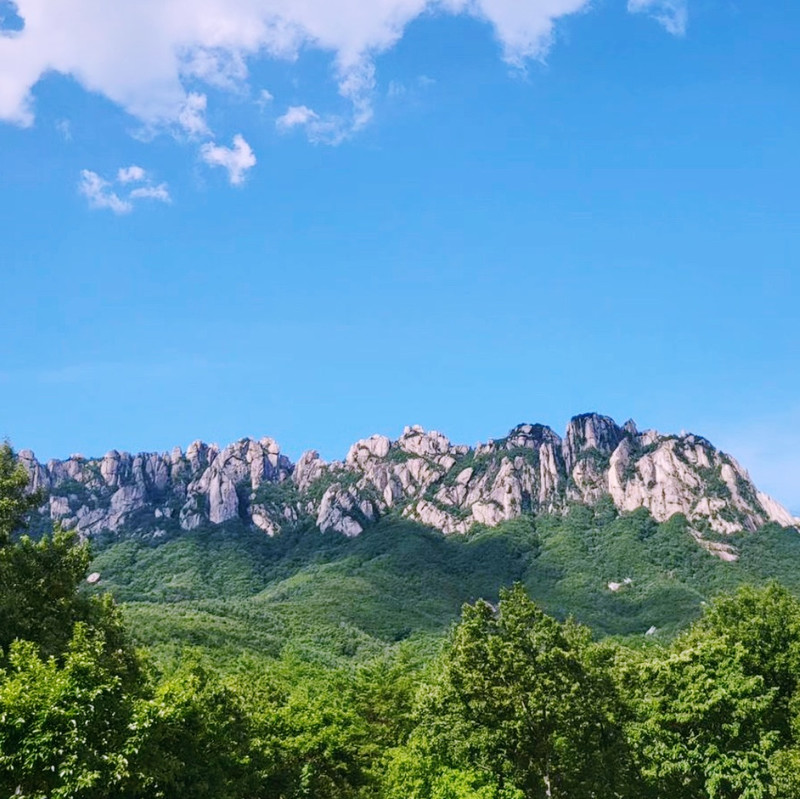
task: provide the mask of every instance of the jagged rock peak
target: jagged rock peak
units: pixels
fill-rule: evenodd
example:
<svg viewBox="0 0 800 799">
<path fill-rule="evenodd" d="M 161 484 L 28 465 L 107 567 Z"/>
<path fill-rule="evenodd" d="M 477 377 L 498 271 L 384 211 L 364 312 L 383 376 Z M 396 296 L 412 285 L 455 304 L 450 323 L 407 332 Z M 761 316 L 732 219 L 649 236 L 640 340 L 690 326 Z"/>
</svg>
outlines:
<svg viewBox="0 0 800 799">
<path fill-rule="evenodd" d="M 769 520 L 788 526 L 799 523 L 782 506 L 756 489 L 747 473 L 734 459 L 714 448 L 706 439 L 692 434 L 666 435 L 650 430 L 640 432 L 632 419 L 620 426 L 608 416 L 588 412 L 571 418 L 563 438 L 545 424 L 520 423 L 504 437 L 471 447 L 454 444 L 441 432 L 410 425 L 396 440 L 377 434 L 354 443 L 343 461 L 326 462 L 312 449 L 293 465 L 273 439 L 244 438 L 223 447 L 198 441 L 167 453 L 129 453 L 111 450 L 102 458 L 75 457 L 42 465 L 28 449 L 17 455 L 31 477 L 31 489 L 43 489 L 50 495 L 41 513 L 89 536 L 109 529 L 153 534 L 239 520 L 274 536 L 285 526 L 306 518 L 322 530 L 354 535 L 391 510 L 449 533 L 464 533 L 474 524 L 494 525 L 525 512 L 561 512 L 573 501 L 592 503 L 607 495 L 621 512 L 646 507 L 659 522 L 683 512 L 697 529 L 725 533 L 756 529 Z"/>
<path fill-rule="evenodd" d="M 557 445 L 561 445 L 561 438 L 548 426 L 540 424 L 533 424 L 526 423 L 515 426 L 509 433 L 505 441 L 506 449 L 510 449 L 516 447 L 535 449 L 546 443 Z"/>
<path fill-rule="evenodd" d="M 44 513 L 69 528 L 76 528 L 85 536 L 106 530 L 115 531 L 127 526 L 134 515 L 140 520 L 136 523 L 157 531 L 172 519 L 186 530 L 207 522 L 220 523 L 242 515 L 247 522 L 251 521 L 247 506 L 252 498 L 242 488 L 246 482 L 252 495 L 264 481 L 279 482 L 291 476 L 293 466 L 274 440 L 266 438 L 257 441 L 246 438 L 220 449 L 217 445 L 196 441 L 189 445 L 185 454 L 177 447 L 168 453 L 130 453 L 111 450 L 100 459 L 74 455 L 64 461 L 52 460 L 42 467 L 31 451 L 22 451 L 18 457 L 31 477 L 30 490 L 42 489 L 50 495 Z"/>
<path fill-rule="evenodd" d="M 448 454 L 452 447 L 448 438 L 438 431 L 425 431 L 419 424 L 411 427 L 406 427 L 397 443 L 403 451 L 423 457 L 429 457 L 434 458 L 438 456 Z"/>
<path fill-rule="evenodd" d="M 374 435 L 366 439 L 361 440 L 353 444 L 346 457 L 345 462 L 349 465 L 361 465 L 371 458 L 385 458 L 388 454 L 391 447 L 391 442 L 388 437 L 381 435 Z"/>
<path fill-rule="evenodd" d="M 588 452 L 596 452 L 609 455 L 613 452 L 626 435 L 626 431 L 617 425 L 612 418 L 594 413 L 588 413 L 573 417 L 568 424 L 563 446 L 564 458 L 568 470 L 572 470 L 584 454 Z"/>
</svg>

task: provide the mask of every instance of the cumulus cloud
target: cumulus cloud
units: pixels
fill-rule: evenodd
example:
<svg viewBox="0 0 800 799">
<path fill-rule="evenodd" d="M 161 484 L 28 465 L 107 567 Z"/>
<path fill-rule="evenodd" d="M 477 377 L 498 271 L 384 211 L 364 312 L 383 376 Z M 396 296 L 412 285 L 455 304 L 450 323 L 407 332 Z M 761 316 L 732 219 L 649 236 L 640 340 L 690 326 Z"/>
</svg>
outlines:
<svg viewBox="0 0 800 799">
<path fill-rule="evenodd" d="M 203 145 L 200 151 L 201 159 L 210 166 L 221 167 L 227 170 L 230 184 L 237 186 L 243 184 L 246 174 L 256 163 L 256 158 L 250 146 L 241 135 L 237 134 L 233 139 L 233 147 L 229 148 L 209 142 Z"/>
<path fill-rule="evenodd" d="M 632 13 L 645 13 L 653 17 L 670 33 L 677 36 L 681 36 L 685 34 L 688 22 L 688 8 L 686 0 L 628 0 L 628 11 Z"/>
<path fill-rule="evenodd" d="M 164 129 L 191 138 L 212 137 L 206 120 L 207 96 L 197 84 L 247 94 L 248 61 L 264 58 L 296 60 L 303 50 L 315 49 L 330 54 L 334 76 L 347 110 L 335 114 L 322 113 L 299 124 L 311 140 L 336 144 L 370 123 L 376 86 L 374 58 L 398 42 L 410 22 L 426 14 L 465 15 L 480 19 L 492 29 L 504 60 L 513 67 L 523 69 L 528 61 L 544 58 L 552 42 L 554 26 L 563 17 L 590 8 L 591 0 L 337 0 L 136 0 L 124 3 L 89 0 L 16 0 L 15 27 L 0 31 L 0 120 L 28 127 L 34 120 L 33 87 L 49 72 L 71 76 L 86 89 L 110 99 L 144 125 L 135 135 L 145 139 Z M 627 0 L 630 12 L 651 14 L 670 32 L 680 35 L 686 28 L 686 0 Z M 262 105 L 271 98 L 263 92 L 257 101 Z"/>
<path fill-rule="evenodd" d="M 90 207 L 96 209 L 107 209 L 118 215 L 130 213 L 133 209 L 135 200 L 148 199 L 168 203 L 172 201 L 166 183 L 154 185 L 146 171 L 141 167 L 132 165 L 118 169 L 114 181 L 103 178 L 95 172 L 87 169 L 82 170 L 78 187 L 79 192 L 87 198 Z M 121 189 L 129 186 L 135 184 L 126 190 L 127 194 L 121 197 Z"/>
<path fill-rule="evenodd" d="M 125 3 L 111 3 L 94 0 L 18 0 L 18 12 L 25 25 L 13 35 L 0 36 L 0 119 L 29 126 L 35 118 L 31 90 L 48 71 L 70 75 L 88 90 L 104 95 L 145 124 L 153 128 L 178 126 L 193 136 L 207 133 L 205 95 L 186 88 L 194 81 L 226 89 L 240 87 L 247 79 L 247 59 L 261 57 L 296 59 L 303 48 L 314 48 L 330 53 L 340 93 L 351 105 L 352 113 L 345 119 L 330 119 L 317 127 L 360 129 L 372 117 L 371 94 L 375 86 L 373 58 L 397 43 L 408 23 L 426 13 L 464 14 L 479 18 L 492 27 L 506 61 L 516 66 L 546 54 L 557 19 L 588 7 L 590 0 L 339 0 L 141 0 Z"/>
</svg>

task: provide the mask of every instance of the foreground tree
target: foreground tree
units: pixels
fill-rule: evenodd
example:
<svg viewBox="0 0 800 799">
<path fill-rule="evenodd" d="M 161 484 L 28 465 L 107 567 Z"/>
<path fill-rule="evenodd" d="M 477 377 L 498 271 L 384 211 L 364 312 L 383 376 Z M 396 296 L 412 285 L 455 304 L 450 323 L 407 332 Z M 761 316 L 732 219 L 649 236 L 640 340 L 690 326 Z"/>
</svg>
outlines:
<svg viewBox="0 0 800 799">
<path fill-rule="evenodd" d="M 41 500 L 41 496 L 37 493 L 28 493 L 28 487 L 29 479 L 26 471 L 22 465 L 17 462 L 13 450 L 7 441 L 0 445 L 0 547 L 6 546 L 11 540 L 13 533 L 24 528 L 28 514 L 35 509 Z"/>
<path fill-rule="evenodd" d="M 571 622 L 563 624 L 547 616 L 529 599 L 520 585 L 502 593 L 497 611 L 485 601 L 466 607 L 438 681 L 425 705 L 423 727 L 429 753 L 446 769 L 460 769 L 472 791 L 480 789 L 485 795 L 539 797 L 626 797 L 630 789 L 629 759 L 620 724 L 620 707 L 610 675 L 610 651 L 593 645 L 587 630 Z"/>
<path fill-rule="evenodd" d="M 637 720 L 629 728 L 629 737 L 640 758 L 641 769 L 652 794 L 660 799 L 761 799 L 772 796 L 788 799 L 800 795 L 797 773 L 800 724 L 797 715 L 800 674 L 800 604 L 778 585 L 758 589 L 746 586 L 733 595 L 714 600 L 703 617 L 666 652 L 647 658 L 633 658 L 623 672 L 623 682 Z"/>
<path fill-rule="evenodd" d="M 98 799 L 117 795 L 126 774 L 126 762 L 123 753 L 132 711 L 132 697 L 125 654 L 109 648 L 103 633 L 78 623 L 67 649 L 60 658 L 43 658 L 35 643 L 19 640 L 12 645 L 6 669 L 0 671 L 0 794 L 28 799 Z"/>
<path fill-rule="evenodd" d="M 0 446 L 0 666 L 15 639 L 35 643 L 43 657 L 61 656 L 70 645 L 75 624 L 81 623 L 102 631 L 108 650 L 124 650 L 128 656 L 127 668 L 135 672 L 135 658 L 118 615 L 110 599 L 92 596 L 78 590 L 86 575 L 90 559 L 89 547 L 79 541 L 76 533 L 58 529 L 36 541 L 24 534 L 29 514 L 42 502 L 41 494 L 28 492 L 28 477 L 24 468 L 17 463 L 12 448 L 7 443 Z"/>
<path fill-rule="evenodd" d="M 239 799 L 243 797 L 260 797 L 258 775 L 260 763 L 251 746 L 251 723 L 240 696 L 209 670 L 196 663 L 187 666 L 158 685 L 153 694 L 137 702 L 130 727 L 131 733 L 124 747 L 128 767 L 119 796 L 123 799 L 154 799 L 186 796 L 195 799 Z"/>
<path fill-rule="evenodd" d="M 140 662 L 128 638 L 119 614 L 109 597 L 91 597 L 79 590 L 89 564 L 89 551 L 74 534 L 57 530 L 35 542 L 23 533 L 29 513 L 42 501 L 39 495 L 29 493 L 27 472 L 16 463 L 12 449 L 6 444 L 0 447 L 0 788 L 7 795 L 30 797 L 103 797 L 116 795 L 125 775 L 126 763 L 123 753 L 134 702 L 144 684 Z"/>
</svg>

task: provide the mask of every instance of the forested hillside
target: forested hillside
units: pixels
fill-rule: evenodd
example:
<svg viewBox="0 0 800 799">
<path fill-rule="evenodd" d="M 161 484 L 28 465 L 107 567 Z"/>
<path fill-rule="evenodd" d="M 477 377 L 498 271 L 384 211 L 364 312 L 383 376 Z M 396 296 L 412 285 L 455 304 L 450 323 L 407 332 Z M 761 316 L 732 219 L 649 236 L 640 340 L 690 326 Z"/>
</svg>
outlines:
<svg viewBox="0 0 800 799">
<path fill-rule="evenodd" d="M 25 518 L 41 500 L 26 493 L 27 478 L 6 446 L 0 462 L 0 795 L 97 799 L 165 797 L 299 799 L 512 799 L 619 797 L 665 799 L 800 797 L 800 617 L 796 531 L 775 526 L 725 541 L 738 560 L 723 560 L 699 546 L 685 517 L 657 524 L 646 510 L 620 515 L 611 502 L 575 506 L 564 516 L 528 516 L 452 538 L 403 519 L 387 519 L 355 539 L 298 527 L 272 540 L 241 525 L 209 527 L 163 540 L 98 540 L 89 583 L 90 551 L 74 534 L 56 531 L 33 540 L 24 533 Z"/>
<path fill-rule="evenodd" d="M 95 541 L 93 568 L 101 575 L 96 591 L 109 591 L 120 601 L 137 637 L 161 652 L 188 644 L 206 647 L 217 657 L 236 657 L 241 650 L 276 657 L 287 648 L 329 662 L 352 657 L 360 659 L 406 639 L 417 641 L 443 635 L 458 616 L 462 604 L 484 598 L 496 602 L 500 589 L 518 581 L 545 611 L 562 620 L 572 615 L 599 635 L 627 635 L 666 638 L 699 616 L 704 603 L 716 594 L 748 582 L 758 586 L 773 578 L 800 594 L 800 536 L 792 529 L 769 524 L 758 532 L 720 538 L 723 553 L 737 559 L 725 560 L 698 546 L 690 524 L 681 515 L 659 525 L 645 509 L 620 515 L 609 501 L 594 506 L 574 505 L 566 515 L 524 516 L 493 528 L 477 527 L 465 536 L 447 536 L 403 518 L 386 518 L 353 539 L 301 524 L 272 539 L 236 523 L 181 533 L 168 540 L 108 539 Z"/>
</svg>

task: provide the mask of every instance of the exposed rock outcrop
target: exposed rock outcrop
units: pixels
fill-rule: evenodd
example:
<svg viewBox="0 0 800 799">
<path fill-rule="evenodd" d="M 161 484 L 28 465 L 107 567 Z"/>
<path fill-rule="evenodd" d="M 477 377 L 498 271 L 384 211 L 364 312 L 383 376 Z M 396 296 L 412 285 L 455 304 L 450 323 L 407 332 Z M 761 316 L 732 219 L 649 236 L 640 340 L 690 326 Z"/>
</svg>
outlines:
<svg viewBox="0 0 800 799">
<path fill-rule="evenodd" d="M 379 434 L 354 443 L 343 461 L 325 462 L 316 451 L 307 452 L 293 465 L 272 439 L 243 439 L 223 448 L 196 441 L 184 452 L 128 454 L 113 450 L 97 460 L 77 455 L 42 466 L 29 450 L 17 455 L 31 477 L 31 489 L 41 489 L 49 495 L 41 514 L 90 536 L 103 531 L 161 533 L 167 526 L 188 530 L 238 519 L 274 536 L 287 524 L 308 518 L 324 533 L 334 531 L 353 536 L 390 511 L 450 533 L 465 533 L 474 523 L 492 526 L 527 512 L 560 512 L 572 502 L 594 503 L 607 495 L 621 512 L 646 507 L 659 522 L 681 512 L 694 524 L 701 544 L 720 553 L 728 550 L 704 542 L 702 532 L 728 534 L 743 530 L 754 531 L 770 520 L 789 527 L 799 523 L 781 505 L 756 489 L 746 471 L 731 457 L 714 448 L 706 439 L 691 434 L 663 435 L 653 431 L 639 432 L 633 420 L 621 427 L 607 416 L 585 414 L 572 418 L 563 439 L 544 424 L 521 424 L 504 437 L 471 447 L 453 444 L 441 433 L 408 426 L 395 442 Z"/>
</svg>

